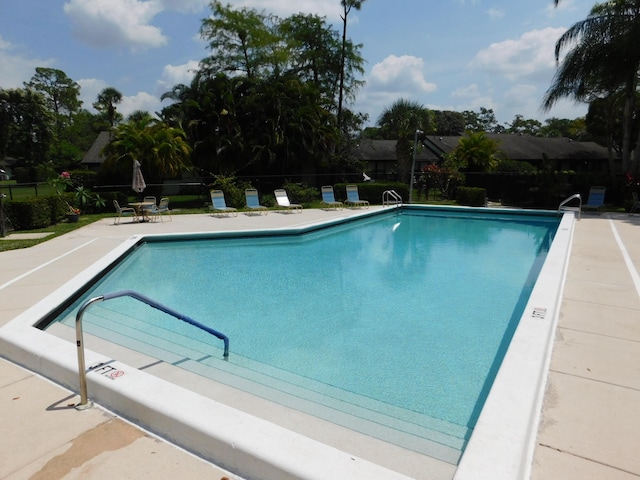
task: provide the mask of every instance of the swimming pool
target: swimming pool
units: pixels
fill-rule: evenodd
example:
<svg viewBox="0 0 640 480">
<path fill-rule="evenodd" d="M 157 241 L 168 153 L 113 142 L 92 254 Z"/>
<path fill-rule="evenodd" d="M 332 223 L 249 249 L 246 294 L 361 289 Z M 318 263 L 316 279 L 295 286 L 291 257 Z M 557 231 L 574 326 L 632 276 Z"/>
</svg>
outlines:
<svg viewBox="0 0 640 480">
<path fill-rule="evenodd" d="M 327 280 L 326 284 L 336 284 L 338 283 L 342 285 L 342 295 L 340 295 L 345 305 L 338 305 L 336 301 L 330 304 L 332 311 L 334 307 L 339 306 L 346 309 L 351 307 L 351 303 L 358 305 L 358 302 L 350 302 L 343 300 L 346 299 L 353 298 L 357 297 L 361 290 L 358 290 L 359 286 L 363 281 L 363 275 L 355 273 L 349 269 L 343 268 L 335 269 L 344 273 L 339 277 L 341 278 L 336 277 L 332 274 L 326 275 Z M 404 227 L 408 226 L 408 222 L 405 222 L 406 219 L 403 217 L 397 217 L 395 218 L 392 216 L 389 223 L 385 224 L 381 231 L 378 233 L 384 232 L 384 234 L 375 235 L 375 239 L 371 239 L 371 235 L 362 235 L 363 239 L 360 243 L 373 244 L 379 252 L 388 252 L 390 248 L 381 248 L 381 245 L 386 247 L 393 246 L 393 240 L 397 237 L 394 237 L 400 235 Z M 377 291 L 382 290 L 394 290 L 394 287 L 399 285 L 401 283 L 399 279 L 404 278 L 403 275 L 408 275 L 397 272 L 389 272 L 388 269 L 384 269 L 376 276 L 382 277 L 385 281 L 384 288 L 374 288 L 375 291 L 373 297 L 372 297 L 374 301 L 369 301 L 374 304 L 378 297 L 382 297 L 382 295 Z M 389 345 L 393 346 L 394 342 L 388 341 L 390 342 L 382 342 L 379 358 L 385 359 L 388 356 L 393 356 L 394 354 L 402 358 L 401 351 L 399 355 L 399 350 L 397 345 L 401 344 L 403 342 L 395 342 L 396 346 L 395 350 L 386 350 L 390 348 Z M 217 290 L 216 288 L 210 288 L 202 289 L 207 291 L 207 296 L 215 296 L 216 291 L 220 291 L 223 297 L 234 297 L 232 290 L 228 288 L 224 288 L 224 284 L 217 285 L 219 284 L 216 280 L 214 287 L 221 287 Z M 411 253 L 414 249 L 411 248 L 403 250 L 402 248 L 398 247 L 399 250 L 403 252 L 403 261 L 399 263 L 405 263 L 408 265 L 415 265 L 415 263 L 419 263 L 419 256 L 414 256 L 412 259 L 407 253 Z M 359 258 L 351 252 L 344 252 L 344 256 L 341 261 L 339 254 L 337 259 L 334 263 L 338 265 L 342 265 L 351 264 Z M 332 233 L 328 230 L 322 230 L 319 235 L 315 234 L 307 233 L 303 236 L 307 237 L 301 241 L 304 243 L 314 242 L 317 240 L 311 237 L 318 236 L 323 237 L 323 241 L 328 237 L 332 237 Z M 478 249 L 478 245 L 483 243 L 492 244 L 497 242 L 489 241 L 489 237 L 485 238 L 480 238 L 476 235 L 469 235 L 477 241 L 471 243 L 473 244 L 464 248 L 471 250 Z M 234 241 L 237 243 L 243 243 L 242 247 L 246 249 L 246 248 L 252 246 L 250 245 L 256 241 L 252 238 L 245 238 L 243 239 Z M 353 324 L 362 323 L 362 320 L 355 315 L 358 313 L 351 310 L 346 310 L 352 313 L 346 316 L 351 320 L 353 320 Z M 433 259 L 444 257 L 441 250 L 435 249 L 431 254 L 432 259 L 429 263 L 429 265 L 433 265 L 434 263 Z M 436 234 L 442 234 L 446 229 L 441 227 L 435 229 L 431 232 L 429 232 L 432 240 L 439 236 Z M 232 339 L 232 357 L 234 356 L 243 357 L 242 352 L 237 352 L 234 348 L 234 344 L 239 342 L 234 342 L 234 335 L 230 335 Z M 266 289 L 257 289 L 247 289 L 251 291 L 249 293 L 257 297 L 260 297 L 260 294 L 264 292 Z M 516 217 L 510 214 L 500 220 L 501 222 L 506 223 L 513 222 Z M 379 263 L 388 267 L 389 263 L 389 259 L 382 256 L 376 259 Z M 334 245 L 325 250 L 328 254 L 332 254 L 334 259 L 336 258 L 336 248 L 338 248 Z M 537 256 L 537 252 L 533 255 L 534 260 L 529 259 L 531 263 L 530 264 L 526 275 L 524 275 L 525 278 L 529 276 L 529 272 L 531 268 L 536 261 Z M 158 256 L 156 251 L 154 254 L 149 255 L 148 263 L 158 262 Z M 348 290 L 344 290 L 346 286 L 350 285 L 356 285 L 353 289 L 353 295 L 350 296 L 350 292 Z M 163 283 L 159 280 L 157 275 L 153 276 L 152 277 L 154 281 L 150 282 L 158 286 L 158 283 Z M 402 302 L 409 302 L 411 298 L 417 296 L 414 294 L 402 300 Z M 402 405 L 401 407 L 406 409 L 410 409 L 415 408 L 415 406 L 409 405 Z M 372 311 L 383 310 L 384 305 L 379 305 Z M 286 245 L 288 246 L 284 249 L 290 252 L 288 253 L 293 253 L 291 245 Z M 467 223 L 472 223 L 476 220 L 466 217 Z M 505 245 L 501 245 L 502 252 L 507 254 L 508 250 L 505 250 Z M 370 258 L 370 252 L 368 253 L 363 253 L 364 256 L 361 258 Z M 305 376 L 300 374 L 300 372 L 287 372 L 300 376 Z M 519 308 L 521 314 L 524 310 L 523 303 Z M 267 283 L 271 285 L 273 278 L 273 274 Z M 462 286 L 464 285 L 460 279 L 456 283 Z M 165 303 L 175 306 L 171 301 L 165 301 Z M 389 337 L 389 329 L 387 329 L 385 338 Z M 389 390 L 391 390 L 396 393 L 397 393 L 398 388 L 393 388 Z M 326 336 L 320 337 L 326 342 L 328 337 Z M 217 269 L 218 273 L 223 276 L 222 271 L 223 270 Z M 448 420 L 454 420 L 455 422 L 459 422 L 459 419 L 452 418 Z M 299 259 L 300 255 L 290 255 L 293 257 Z M 485 268 L 481 268 L 478 265 L 479 271 L 487 270 Z M 141 252 L 144 250 L 137 247 L 136 246 L 136 250 Z M 297 275 L 295 279 L 304 278 L 300 275 Z M 463 251 L 458 253 L 458 255 L 463 255 L 466 253 Z M 246 253 L 239 255 L 241 257 L 247 257 Z M 422 252 L 425 250 L 421 247 L 418 251 Z M 397 308 L 394 310 L 390 313 L 397 313 Z M 487 279 L 483 279 L 482 284 L 486 283 Z M 478 287 L 471 287 L 474 288 L 480 288 L 481 291 L 484 286 Z M 451 305 L 455 305 L 455 303 L 450 304 L 448 308 L 451 309 Z M 449 263 L 450 267 L 454 262 L 450 261 Z M 246 358 L 253 361 L 253 359 L 248 356 Z M 419 283 L 418 281 L 408 282 L 411 283 Z M 508 325 L 511 318 L 510 316 L 507 322 Z M 402 331 L 401 327 L 396 329 L 397 330 Z M 327 307 L 327 302 L 322 306 Z M 198 318 L 200 317 L 197 315 L 191 315 Z M 348 243 L 354 243 L 354 244 L 358 243 L 354 241 Z M 444 246 L 447 242 L 441 242 Z M 412 276 L 409 280 L 415 280 Z M 468 286 L 464 286 L 464 289 L 468 289 Z M 418 296 L 421 301 L 424 296 L 422 297 Z M 238 299 L 236 298 L 234 303 L 237 303 Z M 451 268 L 449 269 L 455 271 L 455 268 Z M 361 305 L 359 310 L 362 310 L 362 303 Z M 444 216 L 448 216 L 451 214 L 448 213 Z M 468 231 L 471 232 L 471 228 L 469 227 Z M 228 250 L 228 246 L 226 246 L 225 250 Z M 511 308 L 515 310 L 513 304 Z M 207 283 L 208 287 L 212 284 Z M 385 312 L 389 313 L 388 308 Z M 467 412 L 466 417 L 470 416 Z M 281 370 L 286 370 L 286 368 L 282 368 Z M 420 241 L 424 242 L 424 238 Z M 548 243 L 548 239 L 544 242 Z M 395 262 L 391 261 L 391 265 Z M 441 288 L 437 291 L 441 292 Z M 269 292 L 267 288 L 265 292 Z M 262 318 L 262 314 L 258 317 Z M 282 314 L 278 315 L 278 316 L 282 317 Z M 535 237 L 535 234 L 530 236 Z M 283 288 L 280 285 L 279 289 Z M 515 315 L 516 318 L 520 315 Z M 236 334 L 236 339 L 239 338 Z M 224 240 L 223 243 L 227 241 L 228 240 Z M 331 268 L 326 266 L 325 266 L 325 268 Z M 223 327 L 219 329 L 224 330 Z M 364 262 L 357 262 L 360 263 L 366 263 Z M 444 239 L 444 236 L 440 237 Z M 302 270 L 308 270 L 306 268 Z M 422 270 L 419 267 L 418 270 Z M 296 287 L 300 287 L 297 284 Z M 367 289 L 363 287 L 365 291 Z M 430 290 L 436 290 L 435 288 Z M 107 305 L 106 301 L 104 305 Z M 290 303 L 296 303 L 295 301 Z M 327 311 L 327 308 L 323 309 Z M 295 290 L 293 293 L 296 294 Z M 293 232 L 288 232 L 289 234 Z M 168 257 L 170 255 L 165 255 Z M 460 303 L 458 298 L 458 303 Z M 541 237 L 544 238 L 544 235 Z M 317 278 L 314 279 L 317 281 Z M 268 308 L 265 310 L 269 310 Z M 288 316 L 288 314 L 284 316 Z M 333 337 L 329 337 L 330 339 Z"/>
</svg>

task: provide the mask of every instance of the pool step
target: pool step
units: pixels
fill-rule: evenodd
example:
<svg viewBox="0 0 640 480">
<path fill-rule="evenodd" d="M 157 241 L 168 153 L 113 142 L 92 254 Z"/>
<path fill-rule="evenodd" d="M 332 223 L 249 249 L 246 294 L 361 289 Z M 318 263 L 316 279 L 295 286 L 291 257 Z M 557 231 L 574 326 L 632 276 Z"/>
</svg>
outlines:
<svg viewBox="0 0 640 480">
<path fill-rule="evenodd" d="M 283 405 L 388 442 L 456 465 L 471 433 L 471 429 L 378 401 L 277 368 L 260 363 L 234 353 L 232 344 L 230 361 L 224 361 L 222 355 L 222 343 L 213 337 L 202 335 L 200 340 L 191 337 L 192 330 L 182 333 L 174 331 L 175 323 L 166 324 L 172 328 L 157 326 L 152 333 L 147 323 L 113 309 L 111 304 L 104 303 L 96 305 L 85 314 L 84 328 L 86 332 L 228 385 Z"/>
</svg>

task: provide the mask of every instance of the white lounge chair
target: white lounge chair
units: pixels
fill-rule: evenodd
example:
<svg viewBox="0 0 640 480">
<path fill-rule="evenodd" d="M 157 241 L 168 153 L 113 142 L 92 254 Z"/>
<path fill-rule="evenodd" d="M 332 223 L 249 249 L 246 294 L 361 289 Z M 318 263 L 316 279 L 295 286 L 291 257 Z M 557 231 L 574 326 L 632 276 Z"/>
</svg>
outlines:
<svg viewBox="0 0 640 480">
<path fill-rule="evenodd" d="M 289 199 L 287 193 L 285 189 L 275 189 L 274 192 L 277 204 L 281 208 L 288 212 L 291 211 L 302 213 L 303 207 L 299 204 L 292 204 Z"/>
</svg>

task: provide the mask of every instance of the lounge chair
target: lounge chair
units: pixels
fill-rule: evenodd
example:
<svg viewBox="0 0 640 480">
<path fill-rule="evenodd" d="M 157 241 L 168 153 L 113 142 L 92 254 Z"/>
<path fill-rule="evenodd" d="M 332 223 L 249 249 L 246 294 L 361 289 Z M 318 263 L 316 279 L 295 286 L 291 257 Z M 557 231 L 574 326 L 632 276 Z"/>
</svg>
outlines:
<svg viewBox="0 0 640 480">
<path fill-rule="evenodd" d="M 347 198 L 344 203 L 346 207 L 353 207 L 357 208 L 362 207 L 368 208 L 370 203 L 366 200 L 361 200 L 359 197 L 358 187 L 355 185 L 347 185 L 346 188 Z"/>
<path fill-rule="evenodd" d="M 322 204 L 327 208 L 332 208 L 341 209 L 344 207 L 343 203 L 335 200 L 334 191 L 332 186 L 321 186 L 322 198 Z"/>
<path fill-rule="evenodd" d="M 131 216 L 134 222 L 138 222 L 137 214 L 134 208 L 130 207 L 121 207 L 118 201 L 114 199 L 113 202 L 117 215 L 114 219 L 114 224 L 119 224 L 121 217 L 127 216 Z"/>
<path fill-rule="evenodd" d="M 286 191 L 287 190 L 281 189 L 275 189 L 274 192 L 275 196 L 278 206 L 287 211 L 297 211 L 298 213 L 302 213 L 303 207 L 299 204 L 291 204 Z"/>
<path fill-rule="evenodd" d="M 594 186 L 590 188 L 589 196 L 587 202 L 582 205 L 582 210 L 593 210 L 600 211 L 600 210 L 604 204 L 605 193 L 606 189 L 604 186 Z"/>
<path fill-rule="evenodd" d="M 632 195 L 633 203 L 628 214 L 631 215 L 636 212 L 639 207 L 640 209 L 640 201 L 637 193 L 632 191 Z"/>
<path fill-rule="evenodd" d="M 211 190 L 210 192 L 212 204 L 209 208 L 213 211 L 212 215 L 230 215 L 237 216 L 237 209 L 231 207 L 227 207 L 226 204 L 223 191 L 221 190 Z"/>
<path fill-rule="evenodd" d="M 268 213 L 268 209 L 264 206 L 259 203 L 259 197 L 257 189 L 252 188 L 245 190 L 246 205 L 250 212 L 257 212 L 260 214 L 264 213 L 266 216 Z"/>
</svg>

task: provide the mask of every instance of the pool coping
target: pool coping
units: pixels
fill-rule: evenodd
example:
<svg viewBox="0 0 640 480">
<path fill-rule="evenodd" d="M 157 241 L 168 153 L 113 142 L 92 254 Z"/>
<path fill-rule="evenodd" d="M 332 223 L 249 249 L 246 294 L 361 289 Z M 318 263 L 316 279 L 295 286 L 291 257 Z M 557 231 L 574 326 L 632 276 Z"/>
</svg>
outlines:
<svg viewBox="0 0 640 480">
<path fill-rule="evenodd" d="M 525 311 L 526 334 L 517 330 L 513 340 L 524 344 L 525 350 L 519 355 L 510 347 L 503 365 L 507 364 L 507 357 L 515 362 L 514 368 L 501 368 L 454 478 L 528 478 L 533 451 L 553 332 L 555 327 L 572 236 L 574 216 L 565 214 Z M 242 475 L 266 478 L 269 471 L 277 478 L 315 478 L 321 472 L 324 479 L 329 467 L 337 477 L 361 478 L 408 478 L 365 461 L 355 461 L 352 456 L 245 414 L 238 417 L 223 406 L 225 414 L 216 428 L 233 418 L 225 439 L 217 439 L 216 449 L 227 456 L 227 462 L 221 462 L 219 454 L 212 461 Z M 87 365 L 107 362 L 115 369 L 126 373 L 116 379 L 97 374 L 90 377 L 91 397 L 109 409 L 126 411 L 129 419 L 146 425 L 153 423 L 153 430 L 173 441 L 205 458 L 211 457 L 197 446 L 207 437 L 210 447 L 217 434 L 199 424 L 192 411 L 178 413 L 176 420 L 159 413 L 170 409 L 170 402 L 160 396 L 150 399 L 133 391 L 132 385 L 143 385 L 151 392 L 164 391 L 166 382 L 93 352 L 87 351 Z M 77 366 L 75 362 L 75 350 L 70 354 L 69 344 L 33 328 L 33 320 L 49 313 L 45 305 L 59 304 L 73 285 L 85 283 L 94 267 L 84 271 L 39 303 L 0 329 L 0 342 L 7 357 L 20 359 L 19 363 L 73 389 L 77 384 Z M 204 407 L 218 409 L 218 403 L 176 386 L 176 397 Z M 97 262 L 96 268 L 102 269 L 143 237 L 134 236 Z M 529 344 L 530 334 L 547 343 L 533 350 Z M 500 401 L 495 390 L 499 381 L 508 401 Z M 249 420 L 261 426 L 255 433 L 246 426 Z M 513 387 L 524 382 L 524 377 L 534 384 L 523 389 Z M 494 429 L 496 420 L 509 424 L 503 429 Z M 544 287 L 539 289 L 543 275 L 551 279 Z M 567 243 L 563 248 L 558 247 L 558 237 Z M 258 444 L 249 445 L 246 437 L 252 437 Z M 244 425 L 241 432 L 231 428 L 238 424 Z M 311 458 L 320 459 L 317 463 L 307 460 L 312 450 Z M 284 444 L 275 447 L 274 437 Z M 306 467 L 295 460 L 303 457 Z M 248 450 L 252 450 L 251 461 L 247 461 Z M 487 470 L 487 476 L 481 476 L 481 470 Z"/>
</svg>

